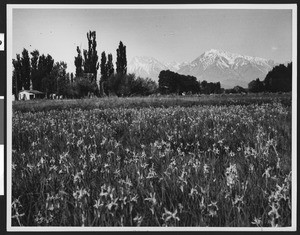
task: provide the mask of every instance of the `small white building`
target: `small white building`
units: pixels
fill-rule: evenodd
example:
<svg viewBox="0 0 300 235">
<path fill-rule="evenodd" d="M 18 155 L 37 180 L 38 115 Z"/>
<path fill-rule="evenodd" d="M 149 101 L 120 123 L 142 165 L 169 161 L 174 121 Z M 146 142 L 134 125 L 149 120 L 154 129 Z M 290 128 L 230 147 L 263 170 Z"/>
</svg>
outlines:
<svg viewBox="0 0 300 235">
<path fill-rule="evenodd" d="M 22 90 L 19 92 L 18 99 L 19 100 L 25 100 L 40 99 L 45 97 L 45 94 L 42 92 L 35 90 Z"/>
</svg>

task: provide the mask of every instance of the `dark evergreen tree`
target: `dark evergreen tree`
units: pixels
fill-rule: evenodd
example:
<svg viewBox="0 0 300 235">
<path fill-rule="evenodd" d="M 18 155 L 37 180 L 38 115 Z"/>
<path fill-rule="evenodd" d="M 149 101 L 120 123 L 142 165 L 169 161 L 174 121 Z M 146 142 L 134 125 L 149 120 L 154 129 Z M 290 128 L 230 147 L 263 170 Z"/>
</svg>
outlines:
<svg viewBox="0 0 300 235">
<path fill-rule="evenodd" d="M 288 92 L 292 91 L 292 63 L 290 63 L 286 66 L 282 64 L 276 66 L 270 71 L 268 73 L 265 78 L 262 82 L 258 79 L 252 81 L 248 84 L 249 92 L 261 92 L 265 91 L 270 92 Z"/>
<path fill-rule="evenodd" d="M 15 98 L 17 101 L 18 97 L 18 94 L 20 90 L 21 90 L 23 86 L 22 75 L 22 70 L 21 59 L 20 54 L 17 54 L 16 57 L 16 59 L 13 59 L 12 63 L 13 63 L 14 70 L 13 71 L 13 85 L 12 90 L 13 88 L 13 94 L 15 94 Z"/>
<path fill-rule="evenodd" d="M 58 95 L 64 95 L 66 94 L 67 86 L 68 82 L 67 84 L 66 72 L 67 64 L 64 62 L 56 62 L 53 66 L 50 72 L 45 74 L 42 80 L 42 89 L 46 94 L 47 96 L 52 93 L 54 93 Z"/>
<path fill-rule="evenodd" d="M 113 73 L 114 75 L 114 71 L 113 58 L 112 54 L 108 54 L 107 65 L 106 63 L 107 76 L 110 77 Z"/>
<path fill-rule="evenodd" d="M 31 66 L 32 70 L 37 70 L 38 68 L 38 67 L 39 51 L 37 50 L 35 50 L 30 53 L 31 55 Z"/>
<path fill-rule="evenodd" d="M 108 85 L 109 81 L 108 81 L 114 74 L 114 70 L 113 59 L 112 54 L 108 54 L 108 56 L 107 61 L 105 67 L 106 65 L 107 78 L 103 83 L 103 89 L 105 94 L 108 95 L 109 93 L 109 83 Z"/>
<path fill-rule="evenodd" d="M 282 64 L 279 65 L 274 67 L 266 76 L 265 80 L 264 81 L 265 86 L 265 90 L 271 92 L 288 92 L 292 90 L 292 63 L 290 63 L 286 66 Z"/>
<path fill-rule="evenodd" d="M 122 41 L 120 41 L 119 46 L 117 50 L 117 55 L 116 68 L 116 72 L 119 74 L 123 75 L 127 74 L 127 67 L 126 50 L 126 46 L 123 45 Z"/>
<path fill-rule="evenodd" d="M 45 72 L 47 75 L 50 74 L 53 68 L 54 62 L 54 60 L 51 55 L 47 54 L 47 56 L 45 60 Z"/>
<path fill-rule="evenodd" d="M 57 62 L 54 67 L 53 70 L 57 70 L 56 79 L 56 91 L 55 93 L 59 95 L 66 96 L 69 83 L 68 77 L 66 73 L 67 65 L 66 63 L 61 61 L 62 62 Z"/>
<path fill-rule="evenodd" d="M 13 92 L 16 96 L 22 88 L 29 90 L 32 81 L 32 88 L 36 90 L 43 91 L 43 86 L 45 89 L 46 85 L 43 83 L 43 79 L 46 83 L 45 78 L 51 73 L 53 66 L 54 61 L 50 55 L 45 56 L 44 54 L 40 55 L 37 49 L 31 52 L 32 58 L 30 59 L 28 51 L 25 48 L 22 53 L 22 57 L 17 53 L 17 59 L 13 59 L 13 64 L 14 68 L 13 75 Z"/>
<path fill-rule="evenodd" d="M 165 93 L 174 93 L 181 94 L 184 92 L 198 93 L 200 90 L 199 82 L 195 79 L 197 78 L 192 76 L 187 76 L 176 73 L 169 70 L 164 70 L 160 72 L 159 77 L 159 88 L 160 92 Z"/>
<path fill-rule="evenodd" d="M 112 59 L 112 54 L 108 54 L 107 60 L 106 61 L 106 57 L 103 57 L 101 60 L 101 80 L 100 82 L 103 90 L 102 91 L 104 95 L 104 92 L 107 96 L 109 94 L 108 83 L 108 81 L 110 78 L 114 73 L 114 67 Z M 105 56 L 105 54 L 103 55 Z"/>
<path fill-rule="evenodd" d="M 38 68 L 39 52 L 38 50 L 33 50 L 35 51 L 31 52 L 31 77 L 32 85 L 34 90 L 38 90 L 39 87 L 38 86 L 39 81 L 37 80 L 42 79 L 39 76 Z"/>
<path fill-rule="evenodd" d="M 40 79 L 38 79 L 37 88 L 37 90 L 43 91 L 47 93 L 49 92 L 53 92 L 54 90 L 52 87 L 52 78 L 50 75 L 51 72 L 53 68 L 54 62 L 54 60 L 51 55 L 48 54 L 46 57 L 43 53 L 39 58 L 38 65 L 38 71 Z M 49 87 L 50 85 L 50 89 Z"/>
<path fill-rule="evenodd" d="M 54 60 L 51 55 L 48 54 L 46 57 L 43 53 L 39 58 L 38 65 L 38 69 L 41 74 L 42 74 L 42 78 L 43 77 L 50 74 L 52 70 L 54 64 Z"/>
<path fill-rule="evenodd" d="M 97 77 L 97 71 L 99 68 L 98 57 L 96 47 L 97 47 L 96 36 L 96 32 L 94 31 L 90 31 L 87 33 L 88 45 L 88 50 L 83 50 L 84 60 L 84 73 L 88 73 L 93 74 L 93 80 L 96 81 Z"/>
<path fill-rule="evenodd" d="M 203 80 L 200 84 L 200 93 L 205 94 L 219 94 L 223 91 L 222 90 L 220 82 L 212 83 L 214 82 L 208 82 L 205 80 Z"/>
<path fill-rule="evenodd" d="M 114 74 L 114 70 L 112 54 L 108 54 L 108 55 L 107 59 L 104 51 L 102 54 L 101 61 L 101 76 L 100 85 L 100 89 L 102 89 L 102 94 L 106 93 L 104 94 L 108 95 L 109 94 L 108 87 L 108 79 Z"/>
<path fill-rule="evenodd" d="M 78 77 L 83 76 L 83 70 L 82 65 L 83 67 L 83 57 L 82 59 L 81 51 L 77 45 L 77 57 L 75 57 L 75 62 L 74 62 L 76 69 L 75 76 Z"/>
<path fill-rule="evenodd" d="M 66 79 L 68 82 L 69 84 L 71 80 L 70 78 L 70 74 L 69 71 L 66 75 Z"/>
<path fill-rule="evenodd" d="M 252 81 L 248 84 L 248 88 L 249 92 L 257 93 L 259 92 L 263 92 L 265 90 L 264 85 L 265 84 L 261 81 L 260 80 L 258 77 L 257 79 Z"/>
<path fill-rule="evenodd" d="M 101 77 L 99 82 L 100 88 L 100 96 L 103 96 L 104 94 L 104 83 L 107 81 L 108 75 L 106 63 L 106 55 L 104 50 L 101 55 L 101 62 L 100 66 L 101 72 Z"/>
<path fill-rule="evenodd" d="M 21 68 L 22 78 L 23 84 L 22 84 L 25 90 L 29 90 L 30 88 L 30 71 L 31 69 L 30 64 L 30 60 L 28 51 L 24 48 L 22 52 L 21 64 Z"/>
<path fill-rule="evenodd" d="M 101 80 L 103 81 L 107 79 L 108 74 L 107 70 L 106 61 L 107 61 L 105 51 L 103 51 L 101 55 L 101 62 L 100 66 L 101 72 Z"/>
</svg>

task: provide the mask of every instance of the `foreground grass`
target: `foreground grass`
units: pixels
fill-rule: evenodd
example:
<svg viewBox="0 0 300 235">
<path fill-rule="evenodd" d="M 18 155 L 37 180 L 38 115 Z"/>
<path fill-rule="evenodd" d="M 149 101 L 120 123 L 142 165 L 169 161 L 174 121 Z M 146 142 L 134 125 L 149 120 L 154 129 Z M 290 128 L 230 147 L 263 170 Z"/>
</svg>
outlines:
<svg viewBox="0 0 300 235">
<path fill-rule="evenodd" d="M 20 111 L 15 111 L 13 116 L 12 195 L 12 224 L 29 226 L 291 226 L 291 108 L 275 102 L 267 104 L 205 106 L 154 108 L 130 108 L 53 110 L 46 112 L 25 113 Z"/>
<path fill-rule="evenodd" d="M 145 97 L 130 97 L 126 98 L 110 97 L 102 98 L 84 99 L 62 100 L 47 100 L 15 101 L 13 103 L 13 110 L 23 112 L 33 112 L 55 110 L 65 110 L 77 108 L 84 110 L 89 110 L 97 108 L 99 109 L 116 108 L 140 108 L 159 107 L 163 108 L 179 106 L 184 107 L 190 107 L 200 105 L 218 105 L 216 106 L 225 105 L 244 105 L 257 104 L 272 103 L 275 101 L 287 106 L 291 105 L 291 93 L 275 94 L 277 93 L 262 93 L 260 94 L 247 94 L 243 95 L 239 94 L 232 94 L 189 96 L 167 96 Z"/>
</svg>

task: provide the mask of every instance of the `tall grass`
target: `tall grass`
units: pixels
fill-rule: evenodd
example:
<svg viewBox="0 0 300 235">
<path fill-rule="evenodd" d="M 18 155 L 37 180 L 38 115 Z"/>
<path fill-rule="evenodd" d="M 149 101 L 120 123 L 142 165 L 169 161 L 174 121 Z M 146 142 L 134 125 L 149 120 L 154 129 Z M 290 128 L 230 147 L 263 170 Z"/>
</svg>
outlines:
<svg viewBox="0 0 300 235">
<path fill-rule="evenodd" d="M 147 108 L 151 107 L 158 108 L 177 107 L 175 106 L 190 107 L 202 105 L 215 105 L 219 106 L 224 105 L 244 105 L 257 104 L 272 103 L 275 101 L 287 106 L 291 105 L 291 93 L 284 93 L 280 94 L 276 93 L 267 93 L 253 94 L 224 94 L 204 95 L 182 96 L 175 96 L 171 95 L 165 96 L 139 97 L 128 97 L 124 98 L 120 97 L 111 97 L 87 99 L 54 100 L 40 100 L 18 101 L 14 101 L 13 106 L 13 111 L 28 112 L 32 112 L 56 110 L 66 110 L 78 108 L 85 110 L 89 110 L 97 108 L 99 109 L 116 108 Z"/>
<path fill-rule="evenodd" d="M 80 109 L 54 110 L 38 112 L 27 112 L 15 111 L 13 116 L 12 195 L 12 224 L 16 226 L 210 226 L 291 226 L 291 109 L 276 102 L 267 104 L 154 108 L 121 108 L 84 110 Z"/>
</svg>

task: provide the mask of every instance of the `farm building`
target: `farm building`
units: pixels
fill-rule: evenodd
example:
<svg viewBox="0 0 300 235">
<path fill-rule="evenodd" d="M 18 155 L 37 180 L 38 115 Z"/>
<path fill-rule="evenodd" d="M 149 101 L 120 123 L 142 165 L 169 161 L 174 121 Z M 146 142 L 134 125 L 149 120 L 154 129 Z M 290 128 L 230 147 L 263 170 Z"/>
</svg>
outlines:
<svg viewBox="0 0 300 235">
<path fill-rule="evenodd" d="M 45 97 L 45 93 L 35 90 L 21 90 L 19 93 L 18 100 L 28 100 L 37 99 L 41 99 Z"/>
</svg>

